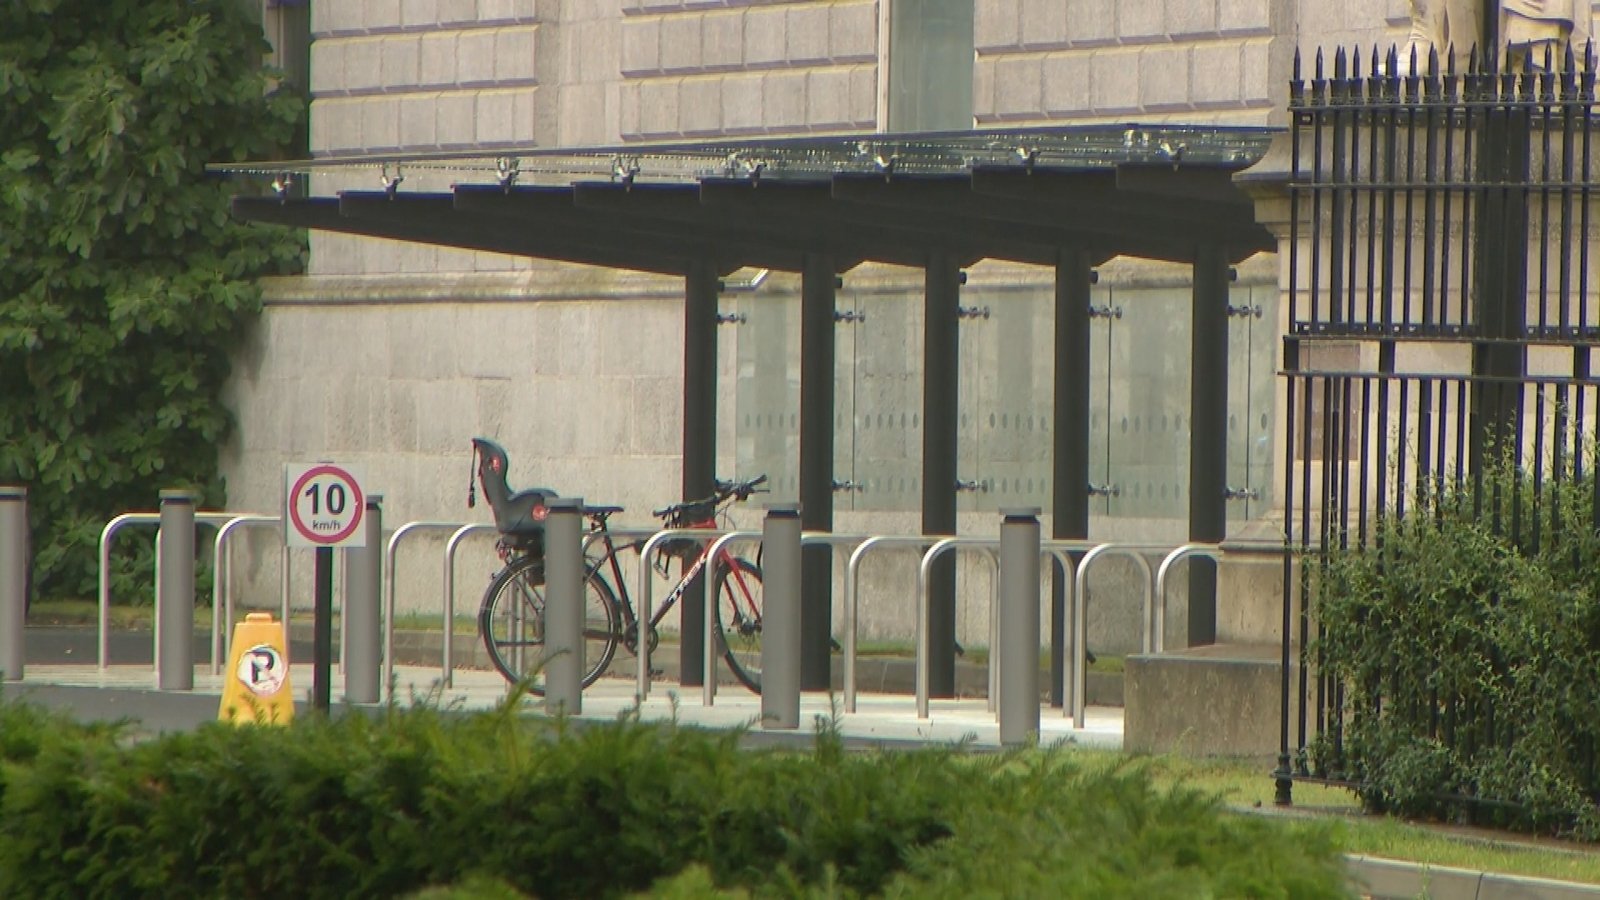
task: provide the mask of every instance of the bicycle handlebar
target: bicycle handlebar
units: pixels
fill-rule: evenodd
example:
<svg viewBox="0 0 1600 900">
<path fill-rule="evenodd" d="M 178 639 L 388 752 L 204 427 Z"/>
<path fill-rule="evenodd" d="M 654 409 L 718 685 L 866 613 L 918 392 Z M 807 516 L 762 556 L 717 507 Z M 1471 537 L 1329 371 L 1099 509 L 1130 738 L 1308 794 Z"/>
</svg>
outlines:
<svg viewBox="0 0 1600 900">
<path fill-rule="evenodd" d="M 715 507 L 732 497 L 742 501 L 748 499 L 751 494 L 762 492 L 759 487 L 767 482 L 767 475 L 763 474 L 753 479 L 742 482 L 733 482 L 714 480 L 715 491 L 711 496 L 699 500 L 680 503 L 652 511 L 653 516 L 664 519 L 670 518 L 697 507 Z"/>
</svg>

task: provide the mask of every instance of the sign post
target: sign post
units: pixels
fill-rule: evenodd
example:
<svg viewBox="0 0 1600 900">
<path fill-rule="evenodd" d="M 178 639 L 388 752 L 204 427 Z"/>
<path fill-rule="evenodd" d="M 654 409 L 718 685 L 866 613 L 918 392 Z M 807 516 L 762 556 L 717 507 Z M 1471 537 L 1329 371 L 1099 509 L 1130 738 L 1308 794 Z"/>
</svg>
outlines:
<svg viewBox="0 0 1600 900">
<path fill-rule="evenodd" d="M 286 547 L 312 547 L 316 549 L 314 595 L 312 709 L 325 712 L 329 710 L 331 694 L 331 637 L 333 548 L 338 547 L 365 547 L 365 535 L 363 527 L 365 496 L 353 467 L 323 462 L 286 465 L 284 513 Z"/>
</svg>

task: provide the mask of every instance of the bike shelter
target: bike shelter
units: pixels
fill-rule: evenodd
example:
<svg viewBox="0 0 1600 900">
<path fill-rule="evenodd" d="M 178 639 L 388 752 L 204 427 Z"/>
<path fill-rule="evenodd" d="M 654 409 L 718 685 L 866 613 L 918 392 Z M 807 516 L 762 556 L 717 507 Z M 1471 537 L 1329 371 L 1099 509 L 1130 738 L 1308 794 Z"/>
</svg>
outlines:
<svg viewBox="0 0 1600 900">
<path fill-rule="evenodd" d="M 1091 495 L 1089 330 L 1094 267 L 1117 256 L 1178 262 L 1192 268 L 1188 537 L 1195 543 L 1219 543 L 1226 525 L 1230 265 L 1278 245 L 1232 176 L 1263 158 L 1272 129 L 1114 125 L 928 134 L 886 134 L 555 149 L 529 147 L 447 154 L 371 156 L 215 166 L 219 172 L 271 180 L 277 196 L 239 196 L 233 210 L 244 219 L 336 232 L 679 276 L 684 279 L 682 498 L 706 497 L 714 484 L 718 296 L 722 278 L 748 266 L 801 275 L 798 497 L 803 530 L 830 533 L 834 526 L 835 338 L 839 276 L 866 261 L 912 266 L 924 271 L 923 358 L 960 359 L 963 269 L 984 258 L 1051 267 L 1055 273 L 1054 369 L 1050 540 L 1086 540 Z M 922 378 L 921 532 L 940 537 L 957 532 L 958 366 L 927 365 Z M 817 691 L 828 686 L 832 547 L 813 543 L 803 551 L 802 688 Z M 928 569 L 928 681 L 932 696 L 951 696 L 955 686 L 955 566 L 947 557 Z M 1215 641 L 1215 566 L 1190 566 L 1189 644 Z M 378 169 L 385 189 L 305 197 L 297 184 Z M 703 664 L 701 604 L 683 606 L 682 670 L 697 673 Z M 1066 665 L 1060 646 L 1053 652 L 1052 697 L 1065 704 Z M 1051 607 L 1058 627 L 1066 615 L 1064 582 Z"/>
</svg>

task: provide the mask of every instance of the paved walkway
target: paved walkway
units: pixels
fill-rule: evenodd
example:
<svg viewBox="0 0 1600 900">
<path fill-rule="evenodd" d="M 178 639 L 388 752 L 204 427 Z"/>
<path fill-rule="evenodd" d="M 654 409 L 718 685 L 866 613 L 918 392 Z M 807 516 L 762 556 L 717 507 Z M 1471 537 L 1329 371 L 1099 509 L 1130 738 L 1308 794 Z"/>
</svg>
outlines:
<svg viewBox="0 0 1600 900">
<path fill-rule="evenodd" d="M 719 689 L 712 706 L 704 706 L 700 687 L 683 688 L 672 682 L 655 682 L 645 703 L 635 704 L 636 685 L 631 678 L 603 678 L 584 692 L 578 719 L 608 721 L 636 707 L 644 720 L 676 719 L 683 723 L 712 728 L 750 727 L 752 732 L 811 738 L 818 720 L 837 714 L 841 734 L 850 739 L 886 743 L 930 744 L 966 741 L 977 747 L 999 747 L 998 724 L 985 699 L 932 700 L 928 719 L 917 718 L 914 697 L 905 694 L 859 693 L 856 713 L 844 713 L 842 694 L 802 693 L 800 729 L 762 728 L 760 697 L 738 687 Z M 216 718 L 224 679 L 198 666 L 193 691 L 158 691 L 156 673 L 148 666 L 112 666 L 102 673 L 92 665 L 28 665 L 22 683 L 5 686 L 5 690 L 91 718 L 135 718 L 154 732 L 192 726 Z M 452 688 L 438 687 L 439 669 L 398 665 L 395 671 L 400 703 L 431 696 L 441 705 L 472 709 L 489 708 L 503 700 L 507 685 L 498 673 L 475 670 L 456 670 Z M 1040 744 L 1047 745 L 1068 741 L 1086 746 L 1121 748 L 1122 708 L 1089 706 L 1084 729 L 1075 729 L 1059 709 L 1040 708 Z M 291 684 L 302 710 L 313 679 L 309 664 L 291 666 Z M 339 704 L 343 679 L 336 671 L 332 678 L 334 702 Z M 542 698 L 528 699 L 529 714 L 543 713 Z"/>
</svg>

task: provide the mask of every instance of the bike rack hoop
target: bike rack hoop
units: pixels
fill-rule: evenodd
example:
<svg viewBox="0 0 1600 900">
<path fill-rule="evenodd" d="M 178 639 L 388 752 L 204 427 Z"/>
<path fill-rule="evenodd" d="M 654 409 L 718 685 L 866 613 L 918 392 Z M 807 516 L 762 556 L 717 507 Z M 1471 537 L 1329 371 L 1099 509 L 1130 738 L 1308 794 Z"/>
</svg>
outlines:
<svg viewBox="0 0 1600 900">
<path fill-rule="evenodd" d="M 410 534 L 426 531 L 454 531 L 462 527 L 463 523 L 438 521 L 413 521 L 402 524 L 393 531 L 385 547 L 385 586 L 386 590 L 383 645 L 383 681 L 391 702 L 395 699 L 394 662 L 394 634 L 397 597 L 396 573 L 397 567 L 397 550 L 402 538 Z"/>
<path fill-rule="evenodd" d="M 999 539 L 958 536 L 933 537 L 934 544 L 923 554 L 919 567 L 917 586 L 916 637 L 916 701 L 918 718 L 929 719 L 930 672 L 929 621 L 929 584 L 932 564 L 940 555 L 958 546 L 983 549 L 989 552 L 992 559 L 999 546 Z M 991 647 L 991 666 L 995 649 Z"/>
<path fill-rule="evenodd" d="M 649 641 L 645 629 L 649 626 L 652 616 L 653 581 L 651 577 L 651 564 L 656 551 L 664 541 L 681 538 L 695 540 L 699 542 L 713 542 L 729 532 L 718 529 L 696 528 L 674 528 L 653 532 L 640 549 L 640 582 L 638 596 L 637 622 L 638 634 L 636 702 L 641 703 L 648 697 L 649 685 Z"/>
<path fill-rule="evenodd" d="M 113 536 L 123 528 L 132 525 L 160 525 L 160 512 L 124 512 L 110 519 L 102 530 L 99 541 L 98 616 L 97 670 L 103 673 L 108 669 L 111 594 L 110 555 Z M 220 526 L 237 517 L 251 515 L 246 513 L 223 511 L 197 511 L 194 517 L 196 525 Z M 155 619 L 156 666 L 159 666 L 159 614 Z M 159 567 L 159 549 L 156 556 Z"/>
<path fill-rule="evenodd" d="M 219 675 L 231 649 L 231 629 L 234 609 L 231 585 L 231 558 L 226 552 L 229 539 L 235 531 L 242 531 L 247 527 L 263 525 L 281 525 L 281 518 L 277 516 L 244 514 L 235 516 L 224 523 L 218 530 L 213 549 L 213 574 L 211 648 L 211 675 Z M 288 593 L 288 584 L 280 564 L 280 591 L 286 602 Z M 286 641 L 288 634 L 288 624 L 286 616 L 283 625 Z M 280 552 L 287 553 L 287 547 L 283 547 Z"/>
</svg>

